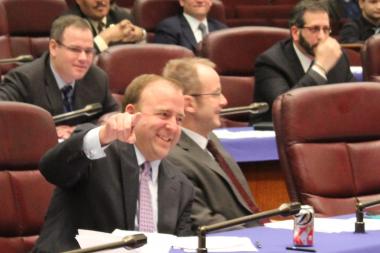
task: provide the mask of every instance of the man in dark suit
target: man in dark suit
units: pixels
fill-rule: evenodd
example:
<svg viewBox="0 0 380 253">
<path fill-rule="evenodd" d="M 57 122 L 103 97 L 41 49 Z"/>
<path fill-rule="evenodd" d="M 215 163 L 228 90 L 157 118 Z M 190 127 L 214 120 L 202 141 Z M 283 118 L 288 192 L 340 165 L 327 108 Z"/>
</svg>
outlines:
<svg viewBox="0 0 380 253">
<path fill-rule="evenodd" d="M 225 151 L 212 130 L 221 126 L 220 111 L 227 103 L 227 99 L 223 96 L 219 77 L 215 70 L 215 64 L 206 59 L 198 58 L 184 58 L 169 61 L 164 69 L 164 76 L 178 81 L 184 86 L 185 102 L 185 116 L 181 137 L 177 145 L 170 153 L 168 159 L 178 166 L 182 171 L 192 182 L 195 188 L 195 197 L 192 210 L 192 216 L 194 223 L 193 231 L 202 225 L 208 225 L 251 214 L 258 210 L 255 203 L 246 180 L 235 160 Z M 221 157 L 228 165 L 228 169 L 222 164 Z M 212 149 L 212 143 L 217 152 Z"/>
<path fill-rule="evenodd" d="M 179 235 L 190 235 L 191 221 L 190 215 L 194 191 L 193 187 L 186 177 L 165 158 L 180 136 L 180 126 L 184 116 L 184 103 L 182 87 L 172 81 L 156 75 L 142 75 L 134 80 L 128 87 L 125 94 L 125 112 L 112 115 L 99 127 L 84 126 L 70 138 L 49 151 L 41 160 L 41 172 L 49 182 L 57 186 L 52 199 L 40 237 L 33 252 L 59 252 L 79 247 L 75 239 L 78 228 L 109 232 L 117 229 L 137 230 L 147 232 L 158 232 Z M 144 179 L 148 180 L 145 176 L 146 169 L 150 172 L 148 185 L 143 186 Z M 147 203 L 146 194 L 150 197 Z"/>
<path fill-rule="evenodd" d="M 49 52 L 42 55 L 39 59 L 14 69 L 4 76 L 4 80 L 0 86 L 0 100 L 24 102 L 34 104 L 47 110 L 53 115 L 60 114 L 74 110 L 81 109 L 88 104 L 97 103 L 101 103 L 103 107 L 102 115 L 119 109 L 117 104 L 112 97 L 108 85 L 108 77 L 101 69 L 92 64 L 94 56 L 93 37 L 88 23 L 84 19 L 71 15 L 61 17 L 54 21 L 52 25 L 49 46 Z M 65 139 L 69 137 L 78 122 L 73 121 L 68 125 L 57 126 L 58 137 Z"/>
<path fill-rule="evenodd" d="M 71 7 L 67 14 L 77 15 L 88 20 L 91 26 L 94 37 L 94 42 L 98 53 L 105 50 L 111 45 L 123 43 L 134 43 L 144 41 L 146 37 L 146 31 L 142 28 L 137 26 L 132 23 L 133 17 L 125 8 L 119 7 L 116 3 L 112 3 L 111 0 L 75 0 L 75 5 Z"/>
<path fill-rule="evenodd" d="M 343 43 L 354 43 L 363 42 L 373 35 L 376 34 L 380 34 L 380 0 L 359 0 L 359 4 L 361 11 L 361 15 L 357 18 L 348 22 L 346 22 L 340 31 L 340 41 Z"/>
<path fill-rule="evenodd" d="M 170 44 L 174 44 L 186 47 L 196 53 L 198 45 L 207 33 L 226 28 L 228 27 L 219 21 L 211 18 L 206 18 L 212 4 L 212 0 L 204 0 L 200 1 L 190 0 L 179 0 L 179 4 L 183 7 L 183 13 L 176 16 L 170 17 L 160 22 L 155 29 L 154 43 Z"/>
<path fill-rule="evenodd" d="M 291 89 L 326 84 L 355 81 L 351 72 L 347 56 L 342 51 L 339 44 L 334 38 L 330 37 L 331 28 L 329 19 L 328 8 L 323 1 L 305 0 L 299 2 L 294 8 L 290 22 L 290 28 L 291 38 L 277 43 L 259 56 L 256 61 L 255 68 L 255 84 L 257 97 L 256 100 L 268 102 L 271 106 L 277 96 Z M 267 116 L 266 119 L 270 119 L 270 110 Z"/>
</svg>

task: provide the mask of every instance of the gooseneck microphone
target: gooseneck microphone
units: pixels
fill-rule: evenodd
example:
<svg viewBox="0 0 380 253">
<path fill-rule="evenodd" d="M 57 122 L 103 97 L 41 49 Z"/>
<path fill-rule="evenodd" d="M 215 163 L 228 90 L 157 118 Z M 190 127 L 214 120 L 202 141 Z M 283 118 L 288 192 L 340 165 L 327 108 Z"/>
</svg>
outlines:
<svg viewBox="0 0 380 253">
<path fill-rule="evenodd" d="M 257 103 L 253 103 L 247 106 L 234 107 L 222 109 L 220 113 L 221 116 L 225 116 L 241 114 L 249 113 L 250 114 L 261 114 L 267 112 L 269 109 L 269 107 L 267 103 L 263 102 L 255 102 Z"/>
<path fill-rule="evenodd" d="M 373 206 L 380 204 L 380 199 L 378 200 L 370 201 L 365 203 L 361 203 L 357 198 L 356 211 L 356 216 L 355 229 L 355 233 L 365 233 L 364 212 L 363 214 L 365 208 Z"/>
<path fill-rule="evenodd" d="M 280 215 L 285 217 L 291 215 L 299 213 L 302 205 L 298 202 L 294 202 L 290 203 L 286 203 L 282 204 L 279 208 L 267 211 L 265 211 L 250 215 L 241 217 L 234 219 L 209 225 L 198 227 L 198 244 L 197 253 L 207 253 L 206 242 L 206 233 L 209 232 L 231 227 L 249 222 L 274 216 Z"/>
<path fill-rule="evenodd" d="M 20 56 L 13 58 L 8 58 L 0 59 L 0 64 L 8 64 L 21 63 L 25 63 L 33 61 L 34 59 L 32 55 L 20 55 Z"/>
<path fill-rule="evenodd" d="M 140 247 L 146 244 L 147 242 L 147 237 L 143 234 L 137 234 L 133 235 L 130 235 L 125 237 L 120 241 L 105 244 L 86 248 L 68 251 L 62 252 L 63 253 L 85 253 L 96 252 L 104 250 L 116 249 L 117 248 L 125 247 L 128 249 L 132 249 Z"/>
<path fill-rule="evenodd" d="M 82 117 L 86 117 L 88 118 L 93 116 L 102 111 L 102 104 L 98 103 L 93 103 L 95 104 L 90 104 L 81 109 L 65 113 L 53 116 L 54 123 L 57 124 Z"/>
</svg>

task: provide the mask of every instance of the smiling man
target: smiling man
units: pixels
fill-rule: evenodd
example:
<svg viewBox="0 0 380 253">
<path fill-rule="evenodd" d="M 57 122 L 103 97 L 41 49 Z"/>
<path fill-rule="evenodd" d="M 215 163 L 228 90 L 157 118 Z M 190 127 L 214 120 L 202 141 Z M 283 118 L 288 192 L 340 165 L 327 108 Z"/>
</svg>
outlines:
<svg viewBox="0 0 380 253">
<path fill-rule="evenodd" d="M 330 37 L 331 29 L 327 5 L 323 1 L 307 0 L 299 2 L 294 8 L 289 22 L 291 38 L 277 43 L 259 56 L 256 61 L 255 66 L 255 87 L 256 101 L 264 101 L 271 105 L 277 96 L 291 89 L 310 86 L 354 81 L 355 80 L 351 72 L 347 56 L 342 51 L 339 44 L 334 38 Z M 271 120 L 270 110 L 264 120 Z"/>
<path fill-rule="evenodd" d="M 160 22 L 155 29 L 154 43 L 170 44 L 174 44 L 186 47 L 196 53 L 198 45 L 206 34 L 221 29 L 227 28 L 227 26 L 219 21 L 211 18 L 206 18 L 212 5 L 212 0 L 179 0 L 179 3 L 183 9 L 183 13 L 176 16 L 170 17 Z"/>
<path fill-rule="evenodd" d="M 341 29 L 340 34 L 341 42 L 346 43 L 364 42 L 366 40 L 371 36 L 375 34 L 380 34 L 380 0 L 358 0 L 359 4 L 362 14 L 359 18 L 346 23 Z"/>
<path fill-rule="evenodd" d="M 94 41 L 97 52 L 101 52 L 105 50 L 111 45 L 123 43 L 134 43 L 144 41 L 146 36 L 146 31 L 142 28 L 137 26 L 132 23 L 133 18 L 127 10 L 118 6 L 117 4 L 110 0 L 75 0 L 75 4 L 66 14 L 77 15 L 87 20 L 91 26 L 94 38 Z"/>
<path fill-rule="evenodd" d="M 85 107 L 86 105 L 96 103 L 101 103 L 103 107 L 102 114 L 96 116 L 98 117 L 106 113 L 118 110 L 118 106 L 112 97 L 108 87 L 108 77 L 101 69 L 92 64 L 94 56 L 95 50 L 93 46 L 93 37 L 88 23 L 83 19 L 76 16 L 62 16 L 53 22 L 51 30 L 49 45 L 49 52 L 45 53 L 39 58 L 30 63 L 26 64 L 14 69 L 4 76 L 4 80 L 0 86 L 0 100 L 24 102 L 39 106 L 47 110 L 53 115 L 60 114 Z M 69 137 L 78 123 L 83 123 L 73 121 L 71 125 L 62 125 L 57 127 L 57 133 L 59 138 L 65 139 Z"/>
<path fill-rule="evenodd" d="M 191 184 L 184 175 L 165 158 L 178 141 L 184 114 L 184 100 L 181 86 L 171 80 L 155 75 L 143 75 L 134 79 L 125 92 L 125 112 L 112 115 L 100 127 L 82 126 L 71 138 L 49 151 L 41 161 L 41 172 L 49 182 L 57 186 L 52 199 L 40 237 L 33 252 L 60 252 L 80 247 L 74 238 L 78 229 L 87 229 L 110 232 L 117 228 L 127 230 L 137 230 L 145 232 L 157 232 L 178 235 L 189 235 L 191 224 L 190 215 L 194 192 Z"/>
</svg>

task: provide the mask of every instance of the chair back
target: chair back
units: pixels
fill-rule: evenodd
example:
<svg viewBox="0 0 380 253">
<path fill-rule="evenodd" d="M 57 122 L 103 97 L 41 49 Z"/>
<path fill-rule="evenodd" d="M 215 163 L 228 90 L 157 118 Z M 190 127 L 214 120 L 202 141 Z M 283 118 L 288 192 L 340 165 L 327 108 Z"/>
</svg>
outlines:
<svg viewBox="0 0 380 253">
<path fill-rule="evenodd" d="M 361 54 L 363 67 L 363 80 L 368 81 L 380 81 L 380 57 L 379 59 L 380 51 L 380 34 L 377 34 L 372 36 L 365 41 L 364 45 L 361 50 Z"/>
<path fill-rule="evenodd" d="M 50 148 L 57 144 L 57 137 L 53 120 L 50 114 L 42 108 L 29 104 L 13 102 L 0 102 L 0 130 L 1 134 L 0 143 L 0 198 L 2 203 L 2 207 L 0 213 L 0 247 L 2 252 L 13 253 L 26 253 L 33 247 L 43 223 L 45 214 L 52 194 L 53 185 L 49 184 L 40 173 L 38 169 L 39 162 L 43 154 Z"/>
<path fill-rule="evenodd" d="M 363 83 L 349 83 L 310 87 L 295 89 L 281 95 L 275 100 L 272 111 L 281 166 L 285 176 L 290 199 L 296 201 L 313 206 L 316 213 L 324 215 L 336 215 L 355 212 L 356 198 L 366 201 L 380 198 L 380 178 L 378 174 L 378 165 L 380 161 L 380 105 L 379 101 L 380 93 L 380 83 Z"/>
</svg>

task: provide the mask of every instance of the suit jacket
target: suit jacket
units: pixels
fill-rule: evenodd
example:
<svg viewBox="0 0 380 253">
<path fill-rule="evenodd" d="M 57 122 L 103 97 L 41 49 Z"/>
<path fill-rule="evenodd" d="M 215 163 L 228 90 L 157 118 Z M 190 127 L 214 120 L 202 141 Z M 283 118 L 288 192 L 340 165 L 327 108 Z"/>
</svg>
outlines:
<svg viewBox="0 0 380 253">
<path fill-rule="evenodd" d="M 192 217 L 194 225 L 193 230 L 196 230 L 199 225 L 207 225 L 243 216 L 253 214 L 244 200 L 240 195 L 237 189 L 216 161 L 212 158 L 208 152 L 204 150 L 189 137 L 186 133 L 182 132 L 181 137 L 175 148 L 169 154 L 168 159 L 180 169 L 192 182 L 195 188 L 195 197 L 192 209 Z M 224 149 L 219 142 L 216 136 L 212 134 L 211 139 L 216 143 L 218 151 L 220 151 L 236 177 L 250 197 L 254 201 L 247 182 L 242 172 L 237 164 L 234 160 Z M 255 225 L 259 223 L 253 223 L 249 225 Z"/>
<path fill-rule="evenodd" d="M 64 113 L 63 101 L 62 94 L 59 88 L 50 66 L 49 54 L 45 53 L 39 58 L 30 63 L 21 66 L 12 70 L 5 76 L 0 88 L 0 100 L 7 101 L 15 101 L 33 104 L 41 107 L 47 110 L 53 115 Z M 81 109 L 88 104 L 97 103 L 101 103 L 103 107 L 102 114 L 119 110 L 118 105 L 113 98 L 109 90 L 108 83 L 108 78 L 105 72 L 93 64 L 83 78 L 75 82 L 73 109 Z M 73 121 L 73 124 L 78 123 Z"/>
<path fill-rule="evenodd" d="M 197 45 L 195 37 L 188 22 L 182 14 L 176 16 L 170 17 L 165 19 L 158 24 L 155 30 L 154 43 L 173 44 L 183 46 L 191 50 L 195 53 L 197 49 Z M 227 26 L 221 22 L 211 18 L 207 18 L 209 32 L 211 32 L 222 29 L 227 28 Z"/>
<path fill-rule="evenodd" d="M 362 15 L 359 19 L 351 20 L 345 23 L 341 29 L 340 30 L 340 42 L 343 43 L 353 43 L 364 42 L 370 37 L 375 34 L 375 30 L 378 29 L 380 30 L 380 26 L 377 26 L 371 23 L 365 18 Z"/>
<path fill-rule="evenodd" d="M 311 69 L 305 73 L 294 49 L 291 39 L 287 39 L 277 43 L 259 56 L 256 61 L 255 66 L 255 87 L 256 101 L 264 101 L 271 105 L 277 96 L 291 89 L 303 87 L 327 84 L 349 82 L 356 81 L 350 70 L 349 62 L 347 56 L 343 53 L 341 57 L 333 68 L 328 72 L 326 80 L 313 70 Z M 270 110 L 266 116 L 270 119 Z"/>
<path fill-rule="evenodd" d="M 57 186 L 50 204 L 42 231 L 33 252 L 59 252 L 79 247 L 74 238 L 79 228 L 110 232 L 117 228 L 131 230 L 135 230 L 136 202 L 138 198 L 139 182 L 139 169 L 133 145 L 115 141 L 106 150 L 106 157 L 90 161 L 82 151 L 83 137 L 89 128 L 87 123 L 69 139 L 52 149 L 41 160 L 41 172 L 49 182 Z M 158 183 L 158 232 L 179 235 L 191 235 L 191 221 L 190 214 L 194 191 L 190 181 L 170 163 L 164 159 L 159 166 Z"/>
<path fill-rule="evenodd" d="M 116 4 L 112 4 L 109 12 L 107 16 L 107 22 L 106 26 L 107 28 L 111 25 L 116 24 L 125 19 L 129 20 L 133 23 L 134 21 L 133 16 L 125 10 L 125 8 L 120 7 Z M 89 18 L 82 12 L 77 4 L 74 5 L 76 6 L 71 7 L 68 11 L 63 14 L 66 15 L 74 15 L 79 16 L 87 20 L 89 20 Z M 92 29 L 93 36 L 95 37 L 98 33 L 97 34 L 97 29 L 93 26 L 91 22 L 89 22 L 90 25 Z M 124 44 L 121 42 L 114 42 L 109 44 L 109 46 L 115 45 L 118 44 Z M 95 49 L 96 47 L 98 54 L 100 51 L 96 44 L 95 43 Z"/>
</svg>

